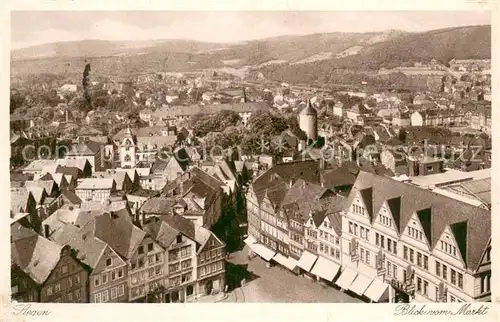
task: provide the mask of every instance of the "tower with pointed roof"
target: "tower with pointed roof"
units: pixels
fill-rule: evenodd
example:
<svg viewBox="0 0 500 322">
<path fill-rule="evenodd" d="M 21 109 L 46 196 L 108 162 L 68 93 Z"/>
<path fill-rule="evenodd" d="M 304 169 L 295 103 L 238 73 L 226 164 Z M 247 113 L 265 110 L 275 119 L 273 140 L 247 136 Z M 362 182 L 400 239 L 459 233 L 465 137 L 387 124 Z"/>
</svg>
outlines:
<svg viewBox="0 0 500 322">
<path fill-rule="evenodd" d="M 304 131 L 307 136 L 310 140 L 317 140 L 317 112 L 315 108 L 311 104 L 309 99 L 306 106 L 300 113 L 299 118 L 299 125 L 301 130 Z"/>
<path fill-rule="evenodd" d="M 120 166 L 123 168 L 134 168 L 136 164 L 136 150 L 137 148 L 136 139 L 129 127 L 125 130 L 125 134 L 119 147 L 120 151 L 119 156 L 120 154 Z"/>
</svg>

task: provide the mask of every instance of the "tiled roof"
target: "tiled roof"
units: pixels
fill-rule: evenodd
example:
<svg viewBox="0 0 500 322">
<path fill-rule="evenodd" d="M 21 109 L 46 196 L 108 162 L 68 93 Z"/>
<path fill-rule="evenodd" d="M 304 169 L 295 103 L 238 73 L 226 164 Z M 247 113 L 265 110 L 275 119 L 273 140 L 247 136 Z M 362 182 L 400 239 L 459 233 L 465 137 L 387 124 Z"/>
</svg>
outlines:
<svg viewBox="0 0 500 322">
<path fill-rule="evenodd" d="M 163 247 L 168 248 L 179 233 L 179 231 L 164 221 L 160 220 L 155 220 L 157 221 L 152 221 L 148 223 L 144 226 L 144 231 L 149 235 Z"/>
<path fill-rule="evenodd" d="M 81 199 L 73 192 L 69 190 L 65 189 L 63 190 L 62 190 L 61 194 L 74 205 L 78 205 L 82 203 Z"/>
<path fill-rule="evenodd" d="M 458 241 L 465 237 L 465 246 L 462 255 L 467 266 L 470 270 L 475 270 L 480 261 L 481 255 L 486 246 L 491 235 L 491 213 L 487 210 L 435 193 L 429 190 L 420 188 L 413 185 L 404 183 L 388 178 L 361 171 L 352 190 L 346 205 L 350 205 L 357 191 L 365 192 L 361 194 L 370 208 L 370 213 L 377 214 L 384 202 L 391 199 L 395 199 L 390 206 L 393 210 L 399 209 L 399 219 L 398 226 L 400 230 L 406 226 L 414 212 L 418 212 L 421 219 L 428 218 L 428 230 L 426 234 L 432 248 L 434 248 L 446 227 L 462 222 L 466 222 L 465 234 L 454 236 Z"/>
<path fill-rule="evenodd" d="M 352 167 L 348 165 L 343 165 L 345 166 L 336 167 L 332 169 L 327 170 L 321 173 L 321 179 L 324 186 L 333 188 L 337 187 L 353 185 L 356 179 L 357 174 L 359 171 L 359 169 Z"/>
<path fill-rule="evenodd" d="M 110 214 L 103 214 L 97 216 L 83 227 L 82 226 L 82 231 L 98 238 L 109 245 L 109 246 L 121 256 L 127 259 L 130 259 L 137 249 L 144 238 L 146 233 L 134 225 L 129 219 L 122 216 Z"/>
<path fill-rule="evenodd" d="M 51 241 L 39 235 L 32 235 L 32 236 L 14 241 L 11 245 L 11 255 L 12 261 L 34 281 L 40 285 L 45 282 L 59 261 L 61 255 L 62 247 Z"/>
<path fill-rule="evenodd" d="M 53 165 L 57 162 L 54 160 L 47 160 L 43 159 L 41 160 L 35 160 L 33 161 L 25 167 L 24 166 L 23 171 L 42 171 L 44 167 L 52 165 Z"/>
<path fill-rule="evenodd" d="M 88 160 L 84 159 L 58 159 L 57 161 L 56 159 L 56 164 L 67 167 L 75 167 L 82 171 L 83 172 L 84 171 L 86 166 L 90 166 Z"/>
<path fill-rule="evenodd" d="M 94 269 L 98 263 L 98 261 L 106 248 L 107 244 L 95 237 L 91 235 L 90 236 L 74 225 L 68 223 L 64 223 L 55 234 L 54 233 L 51 237 L 54 241 L 61 246 L 68 245 L 76 251 L 76 257 L 82 262 L 86 264 L 91 268 Z"/>
<path fill-rule="evenodd" d="M 80 181 L 77 187 L 77 189 L 112 189 L 114 182 L 115 181 L 111 178 L 85 178 Z"/>
<path fill-rule="evenodd" d="M 80 177 L 83 170 L 82 170 L 77 167 L 65 166 L 61 166 L 57 168 L 56 173 L 60 173 L 65 175 L 69 175 L 73 177 L 72 178 L 76 179 Z"/>
<path fill-rule="evenodd" d="M 174 215 L 172 216 L 164 216 L 160 219 L 163 221 L 167 224 L 176 229 L 181 233 L 187 237 L 193 240 L 196 240 L 195 235 L 195 224 L 191 221 L 190 220 L 178 215 Z"/>
<path fill-rule="evenodd" d="M 265 192 L 269 187 L 270 183 L 281 185 L 283 183 L 278 183 L 275 179 L 279 177 L 284 183 L 289 183 L 291 179 L 303 179 L 308 182 L 319 183 L 319 163 L 314 160 L 308 160 L 306 161 L 299 161 L 277 164 L 262 174 L 252 182 L 253 189 L 256 194 L 259 201 L 264 197 Z"/>
<path fill-rule="evenodd" d="M 41 188 L 48 194 L 46 195 L 51 195 L 52 192 L 54 188 L 55 184 L 54 180 L 38 180 L 34 181 L 27 181 L 25 182 L 25 186 L 29 189 L 37 188 Z"/>
<path fill-rule="evenodd" d="M 172 206 L 175 204 L 175 200 L 170 198 L 164 197 L 154 197 L 148 200 L 141 206 L 140 211 L 145 213 L 148 214 L 170 214 Z"/>
<path fill-rule="evenodd" d="M 21 239 L 32 237 L 37 235 L 37 233 L 32 230 L 27 228 L 23 226 L 17 222 L 11 224 L 10 233 L 11 231 L 11 242 L 14 242 Z"/>
<path fill-rule="evenodd" d="M 23 212 L 27 211 L 26 206 L 31 193 L 27 188 L 11 188 L 11 211 L 15 213 Z"/>
</svg>

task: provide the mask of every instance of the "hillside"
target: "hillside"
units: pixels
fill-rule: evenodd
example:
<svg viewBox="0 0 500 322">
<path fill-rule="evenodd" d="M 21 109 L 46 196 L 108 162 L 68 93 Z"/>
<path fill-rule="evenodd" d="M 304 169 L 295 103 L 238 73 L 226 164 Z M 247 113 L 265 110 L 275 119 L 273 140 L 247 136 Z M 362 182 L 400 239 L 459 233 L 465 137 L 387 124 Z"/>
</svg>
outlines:
<svg viewBox="0 0 500 322">
<path fill-rule="evenodd" d="M 491 58 L 491 26 L 471 26 L 436 30 L 422 33 L 410 33 L 393 30 L 375 33 L 326 33 L 301 36 L 282 36 L 233 44 L 222 44 L 183 40 L 166 40 L 121 42 L 93 40 L 48 44 L 12 51 L 11 75 L 16 76 L 41 73 L 70 74 L 81 74 L 86 61 L 91 63 L 93 75 L 111 75 L 145 73 L 160 71 L 189 71 L 211 68 L 217 69 L 230 67 L 237 70 L 253 69 L 262 72 L 266 78 L 294 83 L 331 82 L 343 79 L 338 75 L 362 74 L 355 79 L 364 78 L 363 74 L 383 68 L 390 68 L 417 62 L 427 62 L 434 58 L 445 64 L 453 58 Z"/>
<path fill-rule="evenodd" d="M 196 53 L 215 49 L 225 47 L 227 44 L 212 43 L 178 39 L 172 40 L 131 41 L 88 40 L 50 43 L 11 51 L 11 58 L 14 60 L 19 60 L 43 58 L 64 57 L 91 57 L 114 56 L 125 56 L 141 54 L 160 53 L 164 52 L 185 53 Z"/>
<path fill-rule="evenodd" d="M 405 34 L 364 47 L 356 54 L 340 58 L 318 61 L 301 65 L 292 65 L 286 64 L 266 66 L 259 69 L 266 78 L 288 81 L 292 83 L 321 81 L 326 82 L 336 78 L 332 74 L 337 75 L 339 70 L 354 72 L 364 71 L 373 71 L 382 68 L 392 68 L 407 64 L 412 64 L 416 62 L 428 62 L 433 58 L 446 65 L 453 58 L 491 58 L 491 26 L 473 26 L 471 27 L 452 28 L 419 33 Z"/>
</svg>

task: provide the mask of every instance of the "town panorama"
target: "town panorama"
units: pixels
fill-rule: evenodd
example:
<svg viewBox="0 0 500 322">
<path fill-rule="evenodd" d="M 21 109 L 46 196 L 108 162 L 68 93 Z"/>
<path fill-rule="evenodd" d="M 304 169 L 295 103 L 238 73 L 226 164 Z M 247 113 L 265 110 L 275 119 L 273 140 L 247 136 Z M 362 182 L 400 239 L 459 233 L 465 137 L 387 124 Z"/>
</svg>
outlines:
<svg viewBox="0 0 500 322">
<path fill-rule="evenodd" d="M 163 40 L 136 42 L 93 40 L 51 43 L 11 50 L 10 127 L 10 195 L 11 297 L 18 302 L 69 303 L 323 302 L 338 303 L 382 303 L 491 302 L 491 29 L 490 24 L 414 32 L 392 30 L 380 32 L 330 33 L 280 37 L 225 44 L 186 40 Z"/>
</svg>

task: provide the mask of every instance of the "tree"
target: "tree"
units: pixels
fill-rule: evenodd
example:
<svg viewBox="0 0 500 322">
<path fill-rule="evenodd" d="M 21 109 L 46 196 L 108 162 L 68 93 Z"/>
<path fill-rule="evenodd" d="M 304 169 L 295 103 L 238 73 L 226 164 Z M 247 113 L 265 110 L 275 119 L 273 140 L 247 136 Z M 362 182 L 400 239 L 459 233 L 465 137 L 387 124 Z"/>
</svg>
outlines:
<svg viewBox="0 0 500 322">
<path fill-rule="evenodd" d="M 224 110 L 212 115 L 197 115 L 193 116 L 195 123 L 193 127 L 193 132 L 195 136 L 202 137 L 206 136 L 209 132 L 220 132 L 224 131 L 228 127 L 237 125 L 241 120 L 240 116 L 236 112 L 228 110 Z"/>
</svg>

